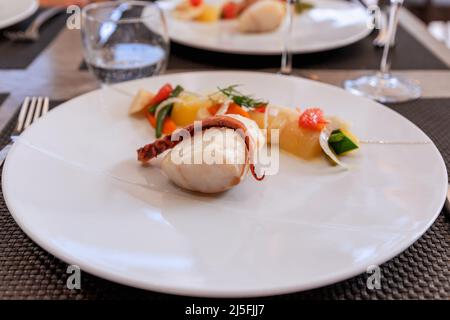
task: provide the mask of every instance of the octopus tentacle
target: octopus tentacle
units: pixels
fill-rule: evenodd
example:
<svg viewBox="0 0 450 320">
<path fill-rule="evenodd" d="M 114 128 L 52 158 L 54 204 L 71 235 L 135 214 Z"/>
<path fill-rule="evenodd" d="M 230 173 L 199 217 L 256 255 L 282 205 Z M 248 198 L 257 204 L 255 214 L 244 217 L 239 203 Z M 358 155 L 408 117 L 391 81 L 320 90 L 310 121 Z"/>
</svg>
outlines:
<svg viewBox="0 0 450 320">
<path fill-rule="evenodd" d="M 252 162 L 250 165 L 250 170 L 254 178 L 258 181 L 262 181 L 265 177 L 265 172 L 262 176 L 258 177 L 258 176 L 255 169 L 255 166 Z"/>
</svg>

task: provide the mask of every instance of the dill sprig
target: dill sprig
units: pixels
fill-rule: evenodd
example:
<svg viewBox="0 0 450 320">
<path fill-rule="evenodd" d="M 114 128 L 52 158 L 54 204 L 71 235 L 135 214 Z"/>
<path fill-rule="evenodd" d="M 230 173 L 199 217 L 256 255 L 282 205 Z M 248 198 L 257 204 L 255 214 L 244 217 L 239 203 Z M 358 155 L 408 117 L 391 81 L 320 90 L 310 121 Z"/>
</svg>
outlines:
<svg viewBox="0 0 450 320">
<path fill-rule="evenodd" d="M 267 101 L 259 100 L 254 98 L 250 95 L 245 95 L 235 89 L 240 85 L 231 85 L 225 88 L 220 88 L 219 86 L 218 90 L 223 94 L 229 98 L 235 103 L 242 107 L 245 107 L 250 109 L 264 105 L 266 105 L 269 103 Z"/>
</svg>

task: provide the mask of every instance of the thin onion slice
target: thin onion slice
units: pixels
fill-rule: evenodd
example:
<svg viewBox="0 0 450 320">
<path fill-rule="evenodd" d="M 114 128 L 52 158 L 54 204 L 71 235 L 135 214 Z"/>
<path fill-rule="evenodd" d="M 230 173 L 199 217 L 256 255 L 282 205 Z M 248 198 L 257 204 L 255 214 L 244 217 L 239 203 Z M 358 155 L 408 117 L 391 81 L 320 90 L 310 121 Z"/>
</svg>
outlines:
<svg viewBox="0 0 450 320">
<path fill-rule="evenodd" d="M 323 151 L 333 162 L 342 167 L 346 169 L 351 169 L 351 166 L 341 161 L 330 147 L 328 142 L 331 135 L 333 131 L 338 129 L 342 127 L 342 122 L 336 119 L 330 119 L 330 121 L 326 126 L 321 132 L 319 138 L 319 142 L 321 147 Z"/>
<path fill-rule="evenodd" d="M 232 101 L 228 99 L 226 101 L 222 103 L 221 107 L 219 109 L 216 113 L 215 115 L 225 115 L 228 110 L 229 106 Z"/>
<path fill-rule="evenodd" d="M 157 118 L 158 114 L 160 111 L 161 110 L 168 105 L 173 104 L 177 102 L 182 102 L 182 100 L 176 97 L 172 97 L 174 98 L 170 98 L 160 103 L 157 108 L 155 112 L 155 118 Z"/>
</svg>

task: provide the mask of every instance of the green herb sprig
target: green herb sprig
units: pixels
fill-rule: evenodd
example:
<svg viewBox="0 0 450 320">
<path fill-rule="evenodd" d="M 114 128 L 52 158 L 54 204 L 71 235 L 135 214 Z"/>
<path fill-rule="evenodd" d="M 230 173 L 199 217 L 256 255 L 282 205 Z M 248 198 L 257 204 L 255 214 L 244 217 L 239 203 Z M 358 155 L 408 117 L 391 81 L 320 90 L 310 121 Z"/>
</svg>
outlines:
<svg viewBox="0 0 450 320">
<path fill-rule="evenodd" d="M 296 14 L 301 14 L 306 11 L 311 9 L 314 8 L 314 5 L 310 3 L 306 2 L 303 2 L 303 0 L 296 0 L 294 5 Z"/>
<path fill-rule="evenodd" d="M 262 105 L 266 105 L 269 103 L 266 101 L 256 99 L 249 95 L 245 95 L 235 89 L 240 85 L 232 85 L 225 88 L 220 88 L 219 86 L 218 90 L 223 94 L 229 98 L 235 103 L 242 107 L 245 107 L 250 109 L 262 106 Z"/>
</svg>

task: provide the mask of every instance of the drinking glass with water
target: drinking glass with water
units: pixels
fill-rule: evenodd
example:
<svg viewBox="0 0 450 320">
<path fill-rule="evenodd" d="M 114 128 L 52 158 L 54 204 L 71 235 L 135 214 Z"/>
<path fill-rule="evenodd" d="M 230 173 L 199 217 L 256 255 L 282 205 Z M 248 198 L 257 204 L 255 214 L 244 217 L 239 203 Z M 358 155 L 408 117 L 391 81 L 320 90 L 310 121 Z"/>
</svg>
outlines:
<svg viewBox="0 0 450 320">
<path fill-rule="evenodd" d="M 93 3 L 83 8 L 82 15 L 82 38 L 84 49 L 84 56 L 89 69 L 102 83 L 114 83 L 146 77 L 162 73 L 165 69 L 167 62 L 169 50 L 169 40 L 164 16 L 157 4 L 137 1 L 110 1 L 112 2 Z"/>
</svg>

